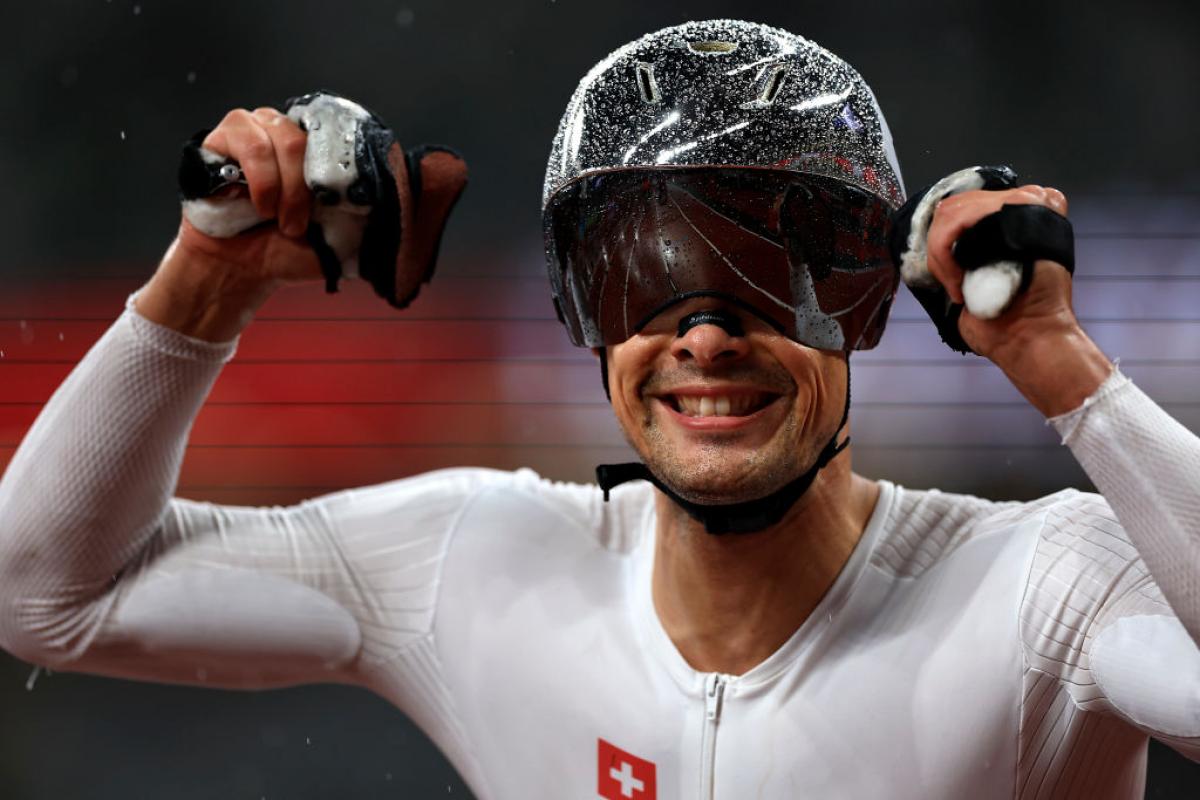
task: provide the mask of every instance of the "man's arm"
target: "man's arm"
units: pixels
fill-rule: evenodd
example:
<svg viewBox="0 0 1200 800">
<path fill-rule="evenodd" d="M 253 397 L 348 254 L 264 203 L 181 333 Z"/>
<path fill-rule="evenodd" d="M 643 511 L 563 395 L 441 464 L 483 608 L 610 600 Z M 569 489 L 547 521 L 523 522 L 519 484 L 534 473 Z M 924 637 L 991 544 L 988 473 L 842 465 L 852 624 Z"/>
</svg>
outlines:
<svg viewBox="0 0 1200 800">
<path fill-rule="evenodd" d="M 1090 510 L 1080 509 L 1078 520 L 1090 519 L 1091 534 L 1102 555 L 1090 574 L 1111 573 L 1112 590 L 1105 595 L 1079 644 L 1090 678 L 1102 696 L 1101 706 L 1198 762 L 1200 757 L 1200 587 L 1200 439 L 1164 411 L 1116 369 L 1100 388 L 1077 409 L 1050 419 L 1107 502 Z M 1120 552 L 1124 544 L 1132 545 L 1133 554 Z"/>
<path fill-rule="evenodd" d="M 1034 406 L 1059 428 L 1066 443 L 1112 507 L 1169 602 L 1194 641 L 1200 643 L 1200 440 L 1126 380 L 1079 325 L 1072 306 L 1070 274 L 1059 264 L 1037 260 L 1029 287 L 998 319 L 984 320 L 964 310 L 959 321 L 960 334 L 975 352 L 993 361 Z M 1060 191 L 1035 185 L 1004 191 L 973 191 L 951 196 L 938 204 L 927 240 L 928 266 L 955 302 L 961 303 L 963 271 L 953 260 L 952 245 L 965 230 L 1006 203 L 1041 204 L 1065 216 L 1068 204 Z"/>
<path fill-rule="evenodd" d="M 1071 280 L 1062 265 L 1038 260 L 1029 289 L 999 318 L 984 321 L 964 311 L 958 327 L 971 349 L 995 362 L 1029 401 L 1053 423 L 1106 502 L 1067 505 L 1064 516 L 1050 519 L 1038 556 L 1046 562 L 1040 578 L 1036 567 L 1025 608 L 1036 610 L 1039 591 L 1060 602 L 1023 620 L 1026 650 L 1035 668 L 1061 676 L 1081 707 L 1113 713 L 1193 759 L 1200 760 L 1200 520 L 1200 440 L 1120 374 L 1078 324 L 1071 303 Z M 929 266 L 956 302 L 962 302 L 962 272 L 953 261 L 951 247 L 962 231 L 1007 202 L 1038 203 L 1065 215 L 1068 203 L 1059 191 L 1035 186 L 996 192 L 968 192 L 943 200 L 936 213 L 928 238 Z M 1059 548 L 1048 558 L 1043 548 Z"/>
<path fill-rule="evenodd" d="M 224 363 L 234 355 L 238 336 L 264 301 L 285 280 L 320 274 L 315 257 L 300 238 L 312 199 L 303 182 L 304 133 L 270 109 L 232 111 L 206 139 L 207 145 L 239 162 L 248 184 L 233 191 L 248 193 L 260 217 L 278 220 L 243 237 L 216 239 L 201 234 L 186 219 L 150 282 L 127 300 L 126 310 L 55 392 L 14 455 L 0 485 L 0 591 L 6 604 L 0 620 L 0 639 L 8 649 L 35 660 L 57 664 L 77 658 L 91 646 L 120 596 L 113 588 L 159 534 L 175 484 L 190 426 Z"/>
<path fill-rule="evenodd" d="M 129 298 L 125 311 L 54 393 L 15 454 L 0 484 L 0 645 L 26 659 L 58 668 L 163 680 L 250 686 L 350 678 L 357 666 L 390 654 L 427 630 L 438 565 L 456 508 L 488 474 L 481 470 L 448 471 L 310 500 L 290 508 L 225 507 L 172 498 L 192 422 L 223 366 L 234 354 L 238 336 L 271 293 L 285 283 L 322 280 L 320 264 L 304 238 L 313 197 L 304 182 L 305 134 L 279 111 L 232 111 L 206 139 L 204 147 L 240 162 L 250 198 L 260 218 L 273 221 L 231 239 L 210 238 L 182 219 L 179 233 L 150 282 Z"/>
<path fill-rule="evenodd" d="M 172 498 L 192 420 L 237 342 L 207 343 L 149 321 L 134 311 L 134 295 L 125 312 L 87 354 L 43 409 L 0 481 L 0 645 L 22 658 L 56 668 L 155 680 L 249 687 L 312 681 L 354 680 L 357 668 L 386 657 L 428 630 L 438 566 L 456 511 L 477 487 L 501 474 L 483 470 L 451 470 L 328 495 L 285 508 L 232 507 Z"/>
</svg>

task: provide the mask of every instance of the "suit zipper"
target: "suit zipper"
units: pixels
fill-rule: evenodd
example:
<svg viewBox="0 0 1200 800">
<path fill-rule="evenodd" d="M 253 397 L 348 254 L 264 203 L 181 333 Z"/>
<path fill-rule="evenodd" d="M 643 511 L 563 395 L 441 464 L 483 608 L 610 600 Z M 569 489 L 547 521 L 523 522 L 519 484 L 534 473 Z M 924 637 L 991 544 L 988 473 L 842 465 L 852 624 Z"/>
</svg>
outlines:
<svg viewBox="0 0 1200 800">
<path fill-rule="evenodd" d="M 705 714 L 701 753 L 702 760 L 701 769 L 701 800 L 711 800 L 714 796 L 714 771 L 716 731 L 722 709 L 723 699 L 728 677 L 719 673 L 712 673 L 707 676 L 705 683 Z"/>
</svg>

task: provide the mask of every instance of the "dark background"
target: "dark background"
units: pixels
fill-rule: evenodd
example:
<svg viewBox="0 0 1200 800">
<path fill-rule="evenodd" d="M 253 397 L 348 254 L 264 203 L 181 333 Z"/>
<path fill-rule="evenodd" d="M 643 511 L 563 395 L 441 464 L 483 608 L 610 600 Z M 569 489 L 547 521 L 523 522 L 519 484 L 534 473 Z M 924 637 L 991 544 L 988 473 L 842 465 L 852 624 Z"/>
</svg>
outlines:
<svg viewBox="0 0 1200 800">
<path fill-rule="evenodd" d="M 242 2 L 182 3 L 78 0 L 6 5 L 0 132 L 0 214 L 5 230 L 0 266 L 5 285 L 71 285 L 71 281 L 146 279 L 179 218 L 173 179 L 179 143 L 196 129 L 214 125 L 229 107 L 274 104 L 317 87 L 334 90 L 367 104 L 397 129 L 403 141 L 452 143 L 468 157 L 473 180 L 447 233 L 441 272 L 464 275 L 498 269 L 525 276 L 541 274 L 538 198 L 550 139 L 576 80 L 609 50 L 642 33 L 684 20 L 734 16 L 776 24 L 813 39 L 850 61 L 872 85 L 890 124 L 910 190 L 966 164 L 1008 162 L 1029 179 L 1061 187 L 1080 211 L 1080 250 L 1111 283 L 1084 284 L 1121 306 L 1123 285 L 1138 307 L 1125 315 L 1102 309 L 1091 317 L 1098 326 L 1129 323 L 1109 339 L 1142 356 L 1127 369 L 1194 430 L 1200 398 L 1196 376 L 1200 163 L 1198 103 L 1200 17 L 1192 4 L 1013 2 L 629 2 Z M 246 694 L 155 686 L 62 674 L 43 676 L 27 691 L 28 666 L 0 654 L 0 798 L 278 798 L 467 796 L 465 789 L 433 748 L 396 711 L 364 692 L 334 686 Z M 1030 496 L 1065 484 L 1088 486 L 1082 473 L 1036 452 L 999 482 L 979 472 L 912 468 L 881 451 L 863 457 L 869 474 L 993 495 Z M 1152 743 L 1148 798 L 1182 798 L 1200 795 L 1200 768 Z M 1153 358 L 1160 341 L 1191 334 L 1173 348 L 1168 372 Z M 0 323 L 27 317 L 19 308 Z M 20 436 L 4 440 L 6 457 Z"/>
</svg>

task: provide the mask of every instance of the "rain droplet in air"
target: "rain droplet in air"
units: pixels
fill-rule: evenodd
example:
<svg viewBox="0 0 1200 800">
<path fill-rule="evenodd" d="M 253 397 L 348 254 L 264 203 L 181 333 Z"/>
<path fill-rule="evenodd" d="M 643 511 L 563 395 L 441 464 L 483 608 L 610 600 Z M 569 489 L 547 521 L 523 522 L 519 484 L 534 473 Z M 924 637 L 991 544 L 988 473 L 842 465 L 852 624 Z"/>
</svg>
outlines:
<svg viewBox="0 0 1200 800">
<path fill-rule="evenodd" d="M 186 76 L 186 81 L 190 84 L 194 84 L 198 74 L 194 71 L 189 71 Z"/>
<path fill-rule="evenodd" d="M 410 8 L 400 8 L 395 15 L 395 22 L 398 27 L 405 28 L 411 27 L 415 20 L 415 11 Z"/>
<path fill-rule="evenodd" d="M 135 4 L 132 9 L 133 14 L 136 16 L 136 15 L 140 15 L 141 11 L 141 6 L 136 4 Z"/>
<path fill-rule="evenodd" d="M 29 676 L 25 684 L 26 691 L 31 691 L 33 690 L 37 679 L 41 671 L 40 667 L 35 666 Z"/>
<path fill-rule="evenodd" d="M 120 139 L 123 141 L 127 140 L 126 139 L 126 133 L 123 129 L 120 132 Z"/>
</svg>

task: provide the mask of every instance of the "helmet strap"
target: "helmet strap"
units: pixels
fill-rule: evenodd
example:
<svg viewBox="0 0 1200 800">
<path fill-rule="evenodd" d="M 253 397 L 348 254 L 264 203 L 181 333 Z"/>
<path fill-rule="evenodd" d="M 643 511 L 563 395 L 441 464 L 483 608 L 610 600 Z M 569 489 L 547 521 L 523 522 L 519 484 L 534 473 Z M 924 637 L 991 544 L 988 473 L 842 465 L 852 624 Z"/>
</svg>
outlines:
<svg viewBox="0 0 1200 800">
<path fill-rule="evenodd" d="M 660 480 L 641 462 L 601 465 L 596 468 L 597 482 L 604 493 L 604 500 L 608 502 L 611 488 L 631 480 L 647 480 L 665 494 L 690 516 L 703 524 L 707 532 L 712 534 L 757 532 L 777 523 L 810 487 L 820 470 L 850 444 L 850 436 L 838 444 L 837 439 L 848 418 L 850 399 L 850 374 L 847 353 L 847 380 L 846 399 L 842 419 L 834 434 L 821 451 L 811 468 L 794 480 L 767 496 L 753 500 L 723 505 L 703 505 L 682 498 Z M 601 347 L 602 371 L 606 394 L 608 390 L 606 361 Z"/>
<path fill-rule="evenodd" d="M 597 348 L 600 360 L 600 365 L 602 382 L 606 397 L 611 404 L 611 395 L 608 378 L 607 355 L 607 348 L 604 346 Z"/>
</svg>

